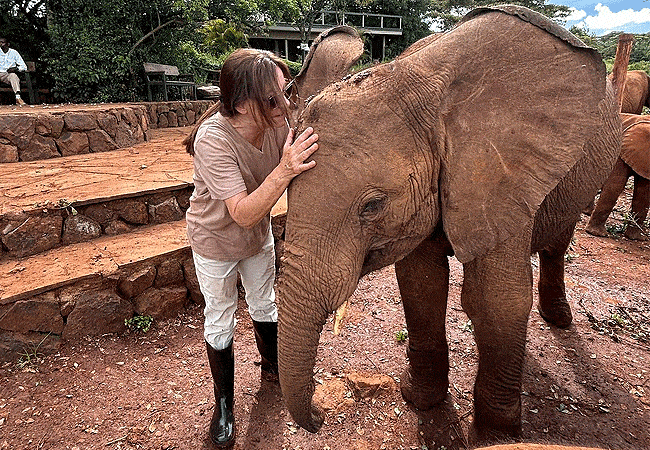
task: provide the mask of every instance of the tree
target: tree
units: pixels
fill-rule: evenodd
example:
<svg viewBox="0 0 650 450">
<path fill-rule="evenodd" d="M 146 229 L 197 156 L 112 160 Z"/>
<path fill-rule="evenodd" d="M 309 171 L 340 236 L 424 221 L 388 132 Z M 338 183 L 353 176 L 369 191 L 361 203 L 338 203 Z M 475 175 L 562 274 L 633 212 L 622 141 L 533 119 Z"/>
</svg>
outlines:
<svg viewBox="0 0 650 450">
<path fill-rule="evenodd" d="M 40 58 L 43 49 L 48 41 L 46 18 L 46 0 L 4 0 L 0 5 L 0 34 L 10 40 L 11 48 L 16 48 L 26 60 L 36 60 Z"/>
<path fill-rule="evenodd" d="M 215 56 L 225 53 L 233 49 L 244 47 L 248 46 L 247 36 L 232 23 L 228 23 L 221 19 L 215 19 L 205 23 L 200 30 L 204 37 L 204 44 L 211 52 Z"/>
<path fill-rule="evenodd" d="M 387 43 L 386 58 L 393 58 L 397 56 L 411 44 L 431 33 L 428 22 L 429 14 L 428 8 L 429 0 L 375 0 L 363 7 L 364 12 L 379 14 L 395 15 L 402 16 L 402 36 L 387 38 Z"/>
</svg>

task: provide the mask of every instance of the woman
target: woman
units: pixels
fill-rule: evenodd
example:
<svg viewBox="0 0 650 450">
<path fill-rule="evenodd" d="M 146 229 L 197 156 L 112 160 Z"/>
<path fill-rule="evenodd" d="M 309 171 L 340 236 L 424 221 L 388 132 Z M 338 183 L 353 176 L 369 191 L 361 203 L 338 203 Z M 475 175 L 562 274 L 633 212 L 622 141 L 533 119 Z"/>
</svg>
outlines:
<svg viewBox="0 0 650 450">
<path fill-rule="evenodd" d="M 226 59 L 220 73 L 220 100 L 204 114 L 190 136 L 185 139 L 186 150 L 193 156 L 195 187 L 187 214 L 187 227 L 199 284 L 206 301 L 204 332 L 208 357 L 213 378 L 216 403 L 210 426 L 211 440 L 219 447 L 231 447 L 235 439 L 233 407 L 234 369 L 233 337 L 236 323 L 235 314 L 237 303 L 237 272 L 245 290 L 249 312 L 253 320 L 257 345 L 260 352 L 262 377 L 268 380 L 277 380 L 277 311 L 273 287 L 275 275 L 274 243 L 270 225 L 270 211 L 295 176 L 315 166 L 315 161 L 305 162 L 316 150 L 318 137 L 310 127 L 296 139 L 287 122 L 289 102 L 283 93 L 290 74 L 286 64 L 270 52 L 241 48 Z"/>
</svg>

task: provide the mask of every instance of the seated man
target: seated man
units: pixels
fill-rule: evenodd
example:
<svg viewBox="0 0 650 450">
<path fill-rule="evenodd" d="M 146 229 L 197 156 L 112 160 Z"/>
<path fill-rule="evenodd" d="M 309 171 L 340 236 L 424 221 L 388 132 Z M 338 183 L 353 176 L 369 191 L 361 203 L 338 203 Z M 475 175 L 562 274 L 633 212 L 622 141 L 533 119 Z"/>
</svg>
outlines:
<svg viewBox="0 0 650 450">
<path fill-rule="evenodd" d="M 16 50 L 9 48 L 8 41 L 5 37 L 0 37 L 0 82 L 10 84 L 16 96 L 16 104 L 20 106 L 25 105 L 25 102 L 21 99 L 20 92 L 20 81 L 17 72 L 26 71 L 27 69 L 26 65 L 19 53 Z"/>
</svg>

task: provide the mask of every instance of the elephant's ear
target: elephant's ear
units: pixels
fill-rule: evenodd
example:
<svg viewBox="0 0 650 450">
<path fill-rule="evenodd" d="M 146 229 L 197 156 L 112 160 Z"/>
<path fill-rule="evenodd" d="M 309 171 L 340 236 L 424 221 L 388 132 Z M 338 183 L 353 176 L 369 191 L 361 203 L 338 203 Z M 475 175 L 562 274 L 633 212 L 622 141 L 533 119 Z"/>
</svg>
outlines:
<svg viewBox="0 0 650 450">
<path fill-rule="evenodd" d="M 623 135 L 620 158 L 627 164 L 638 174 L 646 179 L 650 179 L 650 116 L 627 114 L 621 114 L 623 130 Z"/>
<path fill-rule="evenodd" d="M 446 81 L 447 93 L 442 93 L 441 121 L 445 130 L 443 142 L 439 141 L 436 146 L 444 147 L 442 159 L 441 197 L 444 229 L 458 259 L 467 262 L 485 253 L 521 230 L 533 218 L 545 197 L 585 153 L 585 144 L 594 137 L 602 121 L 598 106 L 606 99 L 606 70 L 598 53 L 543 16 L 521 7 L 476 10 L 456 28 L 434 42 L 434 58 L 446 58 L 439 76 Z"/>
<path fill-rule="evenodd" d="M 363 42 L 358 33 L 354 28 L 347 26 L 337 26 L 321 33 L 313 42 L 301 70 L 294 81 L 297 87 L 300 100 L 304 102 L 328 85 L 341 79 L 348 74 L 351 67 L 356 63 L 363 53 Z M 298 105 L 300 109 L 303 105 Z"/>
</svg>

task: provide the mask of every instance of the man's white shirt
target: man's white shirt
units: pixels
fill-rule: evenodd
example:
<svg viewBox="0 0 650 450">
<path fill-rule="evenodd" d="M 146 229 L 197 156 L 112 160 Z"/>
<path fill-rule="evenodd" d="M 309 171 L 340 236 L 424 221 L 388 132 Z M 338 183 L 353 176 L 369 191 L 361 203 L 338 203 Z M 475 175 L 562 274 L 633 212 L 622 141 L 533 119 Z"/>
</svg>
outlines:
<svg viewBox="0 0 650 450">
<path fill-rule="evenodd" d="M 0 72 L 7 72 L 8 69 L 12 67 L 17 67 L 21 71 L 26 71 L 27 69 L 26 65 L 19 53 L 14 49 L 9 48 L 9 50 L 5 53 L 0 48 Z"/>
</svg>

